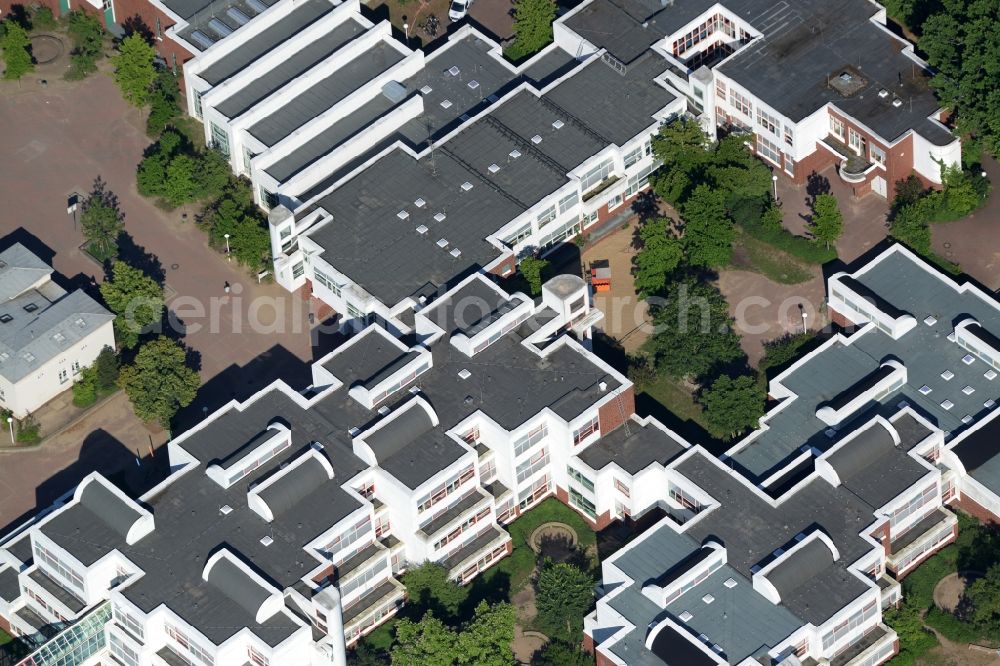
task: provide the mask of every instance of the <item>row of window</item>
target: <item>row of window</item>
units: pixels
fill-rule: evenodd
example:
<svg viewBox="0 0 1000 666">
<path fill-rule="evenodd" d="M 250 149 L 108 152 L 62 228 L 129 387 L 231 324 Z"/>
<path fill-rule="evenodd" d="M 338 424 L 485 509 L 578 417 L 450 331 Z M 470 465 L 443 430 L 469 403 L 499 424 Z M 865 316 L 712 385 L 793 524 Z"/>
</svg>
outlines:
<svg viewBox="0 0 1000 666">
<path fill-rule="evenodd" d="M 710 562 L 689 581 L 679 586 L 666 598 L 665 605 L 668 605 L 677 599 L 685 593 L 696 587 L 705 580 L 712 574 L 720 569 L 725 562 L 721 556 L 715 555 Z"/>
<path fill-rule="evenodd" d="M 608 178 L 609 178 L 613 170 L 614 160 L 609 158 L 585 174 L 581 179 L 581 191 L 585 193 Z"/>
<path fill-rule="evenodd" d="M 567 472 L 570 478 L 576 481 L 587 490 L 593 492 L 595 488 L 594 483 L 588 478 L 571 466 L 567 465 Z"/>
<path fill-rule="evenodd" d="M 520 484 L 537 472 L 544 468 L 550 461 L 548 447 L 544 447 L 525 461 L 516 467 L 516 475 L 517 483 Z"/>
<path fill-rule="evenodd" d="M 739 33 L 741 40 L 748 41 L 750 37 L 746 31 L 737 27 L 732 19 L 721 13 L 717 13 L 672 43 L 672 50 L 674 55 L 681 56 L 687 51 L 716 33 L 723 33 L 734 40 Z"/>
<path fill-rule="evenodd" d="M 314 267 L 314 275 L 317 282 L 325 287 L 339 297 L 341 296 L 341 287 L 333 279 Z"/>
<path fill-rule="evenodd" d="M 890 515 L 890 525 L 893 530 L 899 525 L 915 514 L 924 513 L 923 508 L 928 504 L 934 501 L 937 496 L 937 487 L 935 483 L 932 483 L 911 499 L 903 506 L 893 511 Z"/>
<path fill-rule="evenodd" d="M 419 376 L 431 368 L 430 361 L 425 361 L 412 371 L 408 373 L 380 392 L 371 396 L 371 401 L 373 406 L 377 404 L 415 380 Z"/>
<path fill-rule="evenodd" d="M 113 609 L 113 615 L 116 622 L 139 640 L 144 640 L 143 624 L 121 608 L 116 605 Z"/>
<path fill-rule="evenodd" d="M 493 344 L 505 335 L 522 324 L 531 315 L 526 311 L 508 324 L 492 333 L 487 340 L 477 345 L 473 350 L 473 355 L 478 354 L 486 348 Z"/>
<path fill-rule="evenodd" d="M 383 557 L 378 560 L 375 565 L 369 568 L 345 583 L 342 583 L 339 587 L 342 597 L 346 597 L 358 589 L 367 585 L 378 577 L 388 567 L 388 563 L 387 559 Z"/>
<path fill-rule="evenodd" d="M 331 560 L 337 563 L 344 561 L 360 549 L 360 547 L 355 546 L 372 531 L 371 521 L 370 517 L 366 517 L 354 526 L 337 536 L 323 549 Z M 364 544 L 367 545 L 368 540 L 366 538 Z"/>
<path fill-rule="evenodd" d="M 572 486 L 569 486 L 568 491 L 570 503 L 582 511 L 594 520 L 597 516 L 595 504 L 582 495 L 581 493 Z"/>
<path fill-rule="evenodd" d="M 228 485 L 231 486 L 278 455 L 291 446 L 291 436 L 285 436 L 277 444 L 261 453 L 258 457 L 244 464 L 241 463 L 241 466 L 227 477 Z"/>
<path fill-rule="evenodd" d="M 433 549 L 436 551 L 440 550 L 452 542 L 461 537 L 463 533 L 473 528 L 473 526 L 487 518 L 490 513 L 489 507 L 485 507 L 476 514 L 470 517 L 457 526 L 446 536 L 434 544 Z"/>
<path fill-rule="evenodd" d="M 449 480 L 427 495 L 423 496 L 418 502 L 418 513 L 422 513 L 430 508 L 454 492 L 462 485 L 475 477 L 475 471 L 471 464 Z"/>
<path fill-rule="evenodd" d="M 83 577 L 62 560 L 46 549 L 38 543 L 34 543 L 33 548 L 35 555 L 38 560 L 46 565 L 44 568 L 47 573 L 54 573 L 59 578 L 76 590 L 82 595 L 84 588 L 84 581 Z"/>
<path fill-rule="evenodd" d="M 578 429 L 573 434 L 573 440 L 574 446 L 580 445 L 584 441 L 593 434 L 599 430 L 599 416 L 594 416 L 593 418 Z"/>
<path fill-rule="evenodd" d="M 166 633 L 176 644 L 182 648 L 197 661 L 208 666 L 212 666 L 214 662 L 212 654 L 197 643 L 188 638 L 179 628 L 168 622 L 164 624 Z"/>
<path fill-rule="evenodd" d="M 114 632 L 109 632 L 109 651 L 120 661 L 127 666 L 139 666 L 139 654 L 130 646 L 123 641 L 121 637 Z"/>
<path fill-rule="evenodd" d="M 833 647 L 853 631 L 867 623 L 877 615 L 878 611 L 878 603 L 873 599 L 861 609 L 856 612 L 836 626 L 830 631 L 823 635 L 822 640 L 822 648 L 824 654 L 828 654 Z"/>
<path fill-rule="evenodd" d="M 487 568 L 490 563 L 506 554 L 506 546 L 500 546 L 495 549 L 481 558 L 474 564 L 463 571 L 457 580 L 461 584 L 465 583 L 479 572 Z"/>
<path fill-rule="evenodd" d="M 547 436 L 548 432 L 547 423 L 543 420 L 539 425 L 532 429 L 527 433 L 518 438 L 514 443 L 514 456 L 518 457 Z"/>
<path fill-rule="evenodd" d="M 531 488 L 521 492 L 518 497 L 518 508 L 522 510 L 536 502 L 548 493 L 550 486 L 550 478 L 548 473 L 537 479 Z"/>
</svg>

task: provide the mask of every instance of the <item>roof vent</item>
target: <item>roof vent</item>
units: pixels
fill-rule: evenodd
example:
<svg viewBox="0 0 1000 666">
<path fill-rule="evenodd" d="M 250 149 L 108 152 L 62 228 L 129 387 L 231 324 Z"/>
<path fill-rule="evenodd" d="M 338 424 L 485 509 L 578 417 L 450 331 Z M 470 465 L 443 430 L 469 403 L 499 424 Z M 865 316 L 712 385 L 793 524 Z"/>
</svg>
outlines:
<svg viewBox="0 0 1000 666">
<path fill-rule="evenodd" d="M 461 185 L 461 189 L 464 191 L 468 191 L 472 189 L 473 188 L 473 184 L 471 182 L 467 181 Z"/>
<path fill-rule="evenodd" d="M 947 399 L 940 403 L 940 405 L 943 409 L 948 410 L 952 409 L 953 406 L 954 408 L 954 403 Z"/>
<path fill-rule="evenodd" d="M 233 510 L 231 506 L 227 505 L 223 505 L 220 509 L 220 514 L 222 515 L 226 515 L 230 514 Z"/>
<path fill-rule="evenodd" d="M 967 365 L 971 365 L 975 360 L 974 356 L 970 354 L 966 354 L 962 359 L 962 362 Z"/>
<path fill-rule="evenodd" d="M 453 65 L 447 72 L 453 76 L 458 76 L 460 72 L 460 70 L 458 66 Z"/>
<path fill-rule="evenodd" d="M 52 337 L 56 342 L 64 342 L 66 339 L 64 335 L 60 332 L 56 332 Z"/>
<path fill-rule="evenodd" d="M 887 98 L 889 95 L 889 91 L 885 89 L 881 89 L 878 93 L 878 96 L 883 99 Z"/>
<path fill-rule="evenodd" d="M 905 400 L 901 400 L 897 405 L 897 409 L 902 410 L 908 407 L 910 403 Z"/>
<path fill-rule="evenodd" d="M 5 314 L 0 314 L 0 323 L 8 323 L 13 320 L 13 318 L 10 314 L 4 313 Z"/>
<path fill-rule="evenodd" d="M 417 233 L 421 234 L 425 234 L 428 232 L 428 228 L 424 225 L 420 225 L 415 229 Z"/>
<path fill-rule="evenodd" d="M 834 439 L 837 435 L 837 430 L 833 428 L 829 428 L 824 431 L 825 436 L 830 439 Z"/>
<path fill-rule="evenodd" d="M 261 544 L 266 547 L 270 546 L 273 542 L 273 538 L 269 536 L 266 536 L 259 540 Z"/>
<path fill-rule="evenodd" d="M 900 98 L 896 97 L 892 102 L 892 106 L 896 108 L 898 108 L 902 106 L 903 102 Z"/>
<path fill-rule="evenodd" d="M 458 372 L 459 379 L 460 378 L 464 380 L 467 379 L 471 376 L 471 372 L 467 369 L 463 369 Z"/>
<path fill-rule="evenodd" d="M 455 258 L 458 258 L 461 254 L 461 250 L 457 248 L 453 248 L 450 252 L 450 255 Z"/>
<path fill-rule="evenodd" d="M 77 327 L 81 328 L 85 328 L 87 324 L 86 325 L 86 321 L 82 318 L 77 318 L 74 322 Z"/>
<path fill-rule="evenodd" d="M 355 437 L 360 431 L 360 428 L 356 427 L 351 427 L 348 432 L 351 437 Z"/>
<path fill-rule="evenodd" d="M 388 406 L 383 405 L 377 410 L 379 415 L 384 416 L 390 412 L 391 411 Z"/>
<path fill-rule="evenodd" d="M 35 311 L 38 310 L 38 306 L 34 303 L 32 302 L 22 306 L 25 311 L 30 313 Z"/>
<path fill-rule="evenodd" d="M 950 381 L 955 376 L 953 372 L 949 370 L 944 370 L 946 371 L 942 372 L 940 376 L 946 381 Z"/>
<path fill-rule="evenodd" d="M 414 201 L 414 205 L 419 208 L 423 208 L 426 204 L 426 201 L 422 198 L 418 198 Z"/>
<path fill-rule="evenodd" d="M 434 214 L 434 220 L 438 222 L 442 222 L 446 219 L 446 215 L 442 212 L 441 212 Z"/>
<path fill-rule="evenodd" d="M 432 88 L 432 87 L 428 85 L 424 85 L 420 90 L 420 91 L 423 95 L 427 95 L 431 93 L 433 89 Z"/>
<path fill-rule="evenodd" d="M 987 409 L 991 409 L 996 406 L 996 401 L 992 399 L 988 400 L 984 402 L 984 407 Z"/>
<path fill-rule="evenodd" d="M 564 126 L 564 122 L 562 120 L 558 119 L 552 123 L 552 127 L 557 130 L 562 128 Z"/>
<path fill-rule="evenodd" d="M 921 394 L 926 395 L 933 391 L 932 390 L 929 386 L 925 384 L 918 389 Z"/>
<path fill-rule="evenodd" d="M 447 247 L 449 243 L 447 239 L 442 238 L 437 241 L 437 246 L 443 249 L 443 248 Z"/>
<path fill-rule="evenodd" d="M 442 101 L 441 100 L 440 105 L 443 109 L 447 109 L 451 107 L 452 106 L 452 102 L 450 100 L 446 99 Z"/>
<path fill-rule="evenodd" d="M 686 622 L 690 621 L 693 617 L 693 616 L 690 612 L 686 611 L 685 611 L 678 616 L 681 621 L 686 623 Z"/>
<path fill-rule="evenodd" d="M 405 220 L 409 218 L 409 214 L 406 210 L 401 210 L 397 213 L 397 217 L 402 220 Z"/>
<path fill-rule="evenodd" d="M 970 395 L 975 392 L 975 388 L 970 385 L 966 385 L 962 390 L 962 392 L 966 395 Z"/>
<path fill-rule="evenodd" d="M 488 167 L 489 172 L 494 174 L 498 172 L 500 169 L 499 164 L 498 166 L 495 162 Z"/>
<path fill-rule="evenodd" d="M 715 597 L 710 594 L 707 594 L 702 597 L 702 601 L 706 604 L 710 604 L 715 601 Z"/>
<path fill-rule="evenodd" d="M 531 139 L 532 143 L 537 145 L 537 144 L 541 143 L 542 139 L 541 135 L 535 134 Z"/>
<path fill-rule="evenodd" d="M 991 369 L 989 370 L 988 370 L 984 373 L 984 377 L 988 380 L 992 381 L 994 379 L 998 376 L 997 372 Z"/>
<path fill-rule="evenodd" d="M 962 417 L 961 422 L 962 420 L 962 423 L 967 425 L 973 422 L 975 420 L 974 419 L 971 415 L 967 414 L 966 415 Z"/>
<path fill-rule="evenodd" d="M 467 84 L 470 89 L 474 90 L 479 87 L 479 83 L 475 80 L 472 80 Z"/>
<path fill-rule="evenodd" d="M 521 155 L 520 151 L 517 150 L 517 149 L 513 149 L 515 150 L 510 151 L 509 156 L 514 159 L 518 159 Z"/>
<path fill-rule="evenodd" d="M 24 352 L 22 356 L 26 361 L 30 363 L 35 361 L 36 357 L 30 352 Z"/>
<path fill-rule="evenodd" d="M 724 587 L 731 589 L 737 586 L 737 581 L 733 578 L 728 578 L 724 583 Z"/>
<path fill-rule="evenodd" d="M 928 326 L 933 326 L 938 321 L 937 318 L 932 315 L 928 315 L 923 321 Z"/>
<path fill-rule="evenodd" d="M 608 386 L 607 382 L 603 381 L 601 381 L 598 386 L 601 392 L 605 392 L 607 390 Z"/>
</svg>

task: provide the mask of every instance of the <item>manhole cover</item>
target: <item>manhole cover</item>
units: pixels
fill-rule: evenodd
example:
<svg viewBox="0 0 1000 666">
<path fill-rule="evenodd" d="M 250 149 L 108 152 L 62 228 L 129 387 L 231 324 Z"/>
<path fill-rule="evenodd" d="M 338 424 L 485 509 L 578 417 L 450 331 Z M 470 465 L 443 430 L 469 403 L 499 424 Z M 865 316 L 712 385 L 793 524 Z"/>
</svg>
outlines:
<svg viewBox="0 0 1000 666">
<path fill-rule="evenodd" d="M 175 263 L 174 263 L 169 267 L 173 270 L 175 270 L 179 269 L 179 264 Z"/>
</svg>

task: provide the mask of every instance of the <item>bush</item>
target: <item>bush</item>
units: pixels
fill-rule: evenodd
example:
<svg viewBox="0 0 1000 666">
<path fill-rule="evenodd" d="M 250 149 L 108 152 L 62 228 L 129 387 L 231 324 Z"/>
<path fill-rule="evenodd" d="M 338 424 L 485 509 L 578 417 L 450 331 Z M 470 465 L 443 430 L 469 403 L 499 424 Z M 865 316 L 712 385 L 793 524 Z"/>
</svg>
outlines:
<svg viewBox="0 0 1000 666">
<path fill-rule="evenodd" d="M 17 442 L 25 444 L 38 444 L 41 440 L 41 431 L 40 426 L 30 413 L 22 419 L 20 419 L 15 437 Z"/>
<path fill-rule="evenodd" d="M 932 604 L 924 619 L 924 623 L 938 631 L 949 640 L 961 643 L 973 643 L 981 640 L 982 635 L 973 625 L 961 620 L 953 614 L 942 610 Z"/>
<path fill-rule="evenodd" d="M 548 637 L 558 637 L 574 643 L 582 639 L 583 619 L 594 605 L 594 579 L 590 574 L 569 563 L 553 563 L 551 559 L 546 559 L 538 576 L 536 601 L 537 611 L 536 624 Z"/>
<path fill-rule="evenodd" d="M 58 25 L 52 11 L 49 7 L 39 6 L 33 9 L 32 22 L 32 29 L 36 31 L 47 31 L 54 30 Z"/>
<path fill-rule="evenodd" d="M 91 406 L 97 401 L 98 393 L 96 376 L 96 372 L 93 368 L 88 366 L 80 371 L 79 375 L 72 387 L 73 399 L 74 405 L 80 408 L 85 408 Z"/>
<path fill-rule="evenodd" d="M 530 291 L 530 295 L 533 297 L 541 296 L 542 286 L 546 278 L 545 273 L 549 267 L 549 262 L 545 260 L 529 256 L 523 259 L 519 265 L 519 270 L 529 285 Z"/>
<path fill-rule="evenodd" d="M 733 220 L 749 235 L 780 250 L 806 263 L 820 265 L 837 258 L 836 248 L 827 248 L 823 245 L 807 238 L 793 234 L 781 225 L 781 210 L 775 205 L 765 205 L 763 201 L 743 200 L 732 209 Z"/>
<path fill-rule="evenodd" d="M 64 78 L 71 80 L 79 80 L 97 71 L 97 62 L 103 54 L 104 30 L 99 19 L 95 16 L 79 10 L 74 10 L 68 14 L 68 33 L 74 45 L 70 53 L 70 67 Z"/>
<path fill-rule="evenodd" d="M 765 354 L 759 364 L 758 369 L 761 374 L 766 373 L 767 369 L 782 367 L 789 363 L 798 356 L 801 348 L 815 338 L 815 333 L 799 333 L 797 334 L 789 334 L 764 343 Z"/>
</svg>

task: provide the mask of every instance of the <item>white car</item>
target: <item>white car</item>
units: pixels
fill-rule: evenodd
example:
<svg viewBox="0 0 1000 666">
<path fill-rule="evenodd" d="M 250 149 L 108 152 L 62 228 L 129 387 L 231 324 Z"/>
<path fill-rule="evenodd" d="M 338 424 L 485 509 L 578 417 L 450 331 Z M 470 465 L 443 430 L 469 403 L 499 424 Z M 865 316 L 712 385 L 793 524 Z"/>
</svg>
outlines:
<svg viewBox="0 0 1000 666">
<path fill-rule="evenodd" d="M 449 10 L 449 19 L 453 22 L 459 21 L 467 15 L 469 7 L 471 6 L 473 0 L 453 0 Z"/>
</svg>

